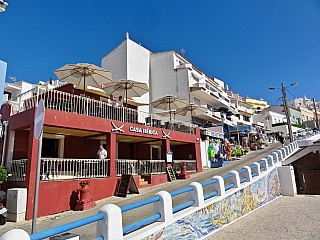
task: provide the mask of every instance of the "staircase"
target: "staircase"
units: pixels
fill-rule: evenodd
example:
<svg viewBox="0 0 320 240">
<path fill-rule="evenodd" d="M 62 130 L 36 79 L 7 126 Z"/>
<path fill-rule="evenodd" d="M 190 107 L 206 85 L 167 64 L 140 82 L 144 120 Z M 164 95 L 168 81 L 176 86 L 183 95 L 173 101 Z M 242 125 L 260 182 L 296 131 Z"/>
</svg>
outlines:
<svg viewBox="0 0 320 240">
<path fill-rule="evenodd" d="M 142 187 L 146 185 L 149 185 L 149 182 L 145 180 L 145 179 L 140 176 L 139 177 L 139 186 Z"/>
</svg>

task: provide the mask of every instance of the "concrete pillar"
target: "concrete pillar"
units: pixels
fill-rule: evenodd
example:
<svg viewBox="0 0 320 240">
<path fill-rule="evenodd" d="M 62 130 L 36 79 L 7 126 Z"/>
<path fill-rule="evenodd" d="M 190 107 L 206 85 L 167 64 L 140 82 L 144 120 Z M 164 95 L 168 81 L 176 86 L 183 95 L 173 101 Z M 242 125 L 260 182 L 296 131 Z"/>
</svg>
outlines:
<svg viewBox="0 0 320 240">
<path fill-rule="evenodd" d="M 104 218 L 103 219 L 98 221 L 97 224 L 96 236 L 97 238 L 102 236 L 105 240 L 122 240 L 123 238 L 122 223 L 122 215 L 120 207 L 117 206 L 113 204 L 107 204 L 99 209 L 99 213 L 103 213 L 104 214 Z"/>
<path fill-rule="evenodd" d="M 228 184 L 225 184 L 225 186 L 233 183 L 236 185 L 232 188 L 236 188 L 240 187 L 240 180 L 239 173 L 237 171 L 233 170 L 229 172 L 229 174 L 233 174 L 233 176 L 227 179 L 226 178 L 226 182 L 228 182 Z"/>
<path fill-rule="evenodd" d="M 171 150 L 170 143 L 170 139 L 162 139 L 162 148 L 161 146 L 162 154 L 162 159 L 167 160 L 166 157 L 166 153 Z M 171 166 L 171 163 L 167 163 L 167 166 Z M 173 154 L 174 156 L 174 153 Z"/>
<path fill-rule="evenodd" d="M 190 186 L 194 187 L 194 189 L 192 191 L 188 192 L 188 201 L 194 200 L 195 201 L 194 206 L 199 207 L 204 207 L 204 199 L 203 188 L 201 184 L 197 182 L 194 182 L 189 185 Z"/>
<path fill-rule="evenodd" d="M 201 154 L 201 149 L 200 142 L 201 144 L 200 132 L 200 128 L 198 127 L 196 127 L 196 137 L 195 148 L 196 164 L 197 168 L 197 172 L 201 172 L 203 171 L 202 167 Z"/>
<path fill-rule="evenodd" d="M 256 165 L 256 167 L 251 169 L 253 175 L 253 173 L 257 173 L 256 174 L 255 176 L 257 176 L 255 177 L 260 176 L 260 164 L 256 162 L 253 162 L 253 165 Z"/>
<path fill-rule="evenodd" d="M 261 168 L 262 168 L 266 169 L 263 171 L 268 171 L 268 167 L 269 169 L 268 164 L 268 163 L 267 159 L 261 159 L 261 161 L 265 161 L 261 164 L 260 163 Z"/>
<path fill-rule="evenodd" d="M 268 164 L 270 164 L 270 168 L 271 167 L 274 165 L 273 156 L 271 155 L 266 156 L 269 157 Z"/>
<path fill-rule="evenodd" d="M 212 186 L 213 186 L 212 191 L 216 191 L 218 192 L 216 196 L 224 196 L 225 194 L 225 188 L 224 179 L 220 176 L 215 176 L 211 179 L 215 179 L 216 181 L 216 183 L 213 183 Z"/>
<path fill-rule="evenodd" d="M 116 177 L 116 133 L 112 132 L 111 133 L 107 133 L 106 140 L 106 146 L 108 154 L 108 158 L 110 159 L 109 164 L 109 170 L 108 175 L 111 177 Z"/>
<path fill-rule="evenodd" d="M 276 159 L 276 163 L 280 162 L 279 161 L 279 157 L 277 153 L 278 152 L 273 152 L 272 154 L 276 155 L 274 156 Z"/>
<path fill-rule="evenodd" d="M 154 214 L 160 213 L 161 217 L 158 221 L 167 223 L 168 224 L 173 221 L 172 202 L 172 198 L 169 192 L 163 191 L 161 191 L 155 194 L 155 196 L 160 196 L 160 200 L 156 202 L 153 203 L 153 210 Z"/>
<path fill-rule="evenodd" d="M 239 174 L 240 181 L 242 178 L 246 178 L 248 179 L 244 182 L 251 182 L 252 180 L 252 172 L 250 167 L 248 166 L 243 166 L 243 169 L 246 169 L 246 171 L 242 173 Z"/>
<path fill-rule="evenodd" d="M 30 237 L 28 233 L 21 229 L 13 229 L 9 231 L 4 234 L 0 237 L 0 240 L 30 240 Z"/>
<path fill-rule="evenodd" d="M 34 136 L 34 124 L 31 124 L 30 127 L 29 137 L 28 156 L 27 167 L 25 181 L 28 191 L 27 205 L 26 218 L 27 220 L 32 219 L 33 213 L 33 206 L 35 186 L 36 176 L 37 163 L 38 151 L 38 141 Z"/>
</svg>

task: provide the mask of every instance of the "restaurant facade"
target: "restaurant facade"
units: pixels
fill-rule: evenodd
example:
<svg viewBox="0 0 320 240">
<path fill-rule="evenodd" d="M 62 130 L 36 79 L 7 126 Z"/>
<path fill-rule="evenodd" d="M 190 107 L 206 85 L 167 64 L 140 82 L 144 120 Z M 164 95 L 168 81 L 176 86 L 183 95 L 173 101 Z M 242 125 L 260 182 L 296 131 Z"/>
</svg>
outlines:
<svg viewBox="0 0 320 240">
<path fill-rule="evenodd" d="M 108 104 L 104 95 L 95 91 L 87 92 L 85 96 L 81 95 L 81 91 L 70 83 L 56 89 L 42 90 L 38 88 L 32 89 L 33 93 L 27 92 L 31 97 L 27 98 L 20 103 L 18 107 L 7 104 L 2 105 L 1 112 L 3 121 L 8 121 L 7 140 L 4 145 L 5 163 L 10 174 L 9 182 L 3 185 L 4 189 L 19 187 L 28 189 L 26 219 L 32 219 L 34 193 L 35 189 L 38 143 L 34 136 L 34 130 L 35 115 L 38 103 L 42 98 L 45 108 L 41 160 L 38 217 L 68 210 L 74 209 L 78 198 L 79 182 L 84 179 L 90 179 L 90 185 L 91 197 L 95 200 L 106 198 L 114 195 L 116 190 L 119 178 L 122 174 L 129 174 L 133 175 L 138 188 L 163 183 L 168 181 L 166 170 L 167 163 L 166 158 L 168 152 L 173 152 L 173 160 L 171 164 L 176 172 L 179 173 L 179 161 L 186 161 L 188 172 L 197 172 L 202 171 L 200 148 L 200 128 L 190 123 L 169 119 L 158 115 L 140 111 L 132 104 L 125 107 L 119 107 Z M 104 146 L 108 153 L 107 159 L 103 160 L 96 159 L 98 149 L 100 145 Z"/>
</svg>

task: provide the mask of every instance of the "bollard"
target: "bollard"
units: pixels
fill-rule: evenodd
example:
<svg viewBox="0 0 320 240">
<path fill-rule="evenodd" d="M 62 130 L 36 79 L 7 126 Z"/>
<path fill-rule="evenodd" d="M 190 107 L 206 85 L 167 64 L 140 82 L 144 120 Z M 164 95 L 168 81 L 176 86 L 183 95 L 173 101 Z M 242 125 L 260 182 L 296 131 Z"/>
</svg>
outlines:
<svg viewBox="0 0 320 240">
<path fill-rule="evenodd" d="M 211 185 L 213 185 L 213 187 L 212 191 L 216 191 L 218 192 L 216 196 L 224 196 L 225 194 L 225 190 L 224 179 L 220 176 L 215 176 L 211 179 L 215 179 L 217 181 Z"/>
<path fill-rule="evenodd" d="M 194 200 L 195 202 L 193 206 L 200 207 L 204 207 L 204 198 L 203 189 L 201 184 L 197 182 L 192 182 L 189 186 L 195 187 L 194 188 L 194 189 L 188 193 L 188 201 Z"/>
<path fill-rule="evenodd" d="M 104 218 L 103 219 L 98 221 L 97 224 L 97 229 L 96 233 L 97 233 L 96 237 L 100 237 L 102 236 L 104 240 L 122 240 L 123 238 L 122 223 L 122 215 L 120 207 L 117 206 L 113 204 L 107 204 L 99 209 L 99 213 L 103 213 L 104 214 Z"/>
<path fill-rule="evenodd" d="M 11 230 L 7 232 L 0 237 L 0 240 L 30 240 L 30 237 L 28 233 L 21 229 L 14 229 L 12 230 Z"/>
<path fill-rule="evenodd" d="M 251 182 L 252 180 L 252 172 L 250 167 L 248 166 L 243 166 L 243 169 L 246 169 L 246 171 L 242 173 L 239 174 L 240 181 L 242 178 L 246 178 L 248 179 L 244 182 Z"/>
<path fill-rule="evenodd" d="M 164 222 L 168 224 L 172 222 L 173 221 L 172 202 L 172 198 L 169 192 L 163 191 L 161 191 L 155 194 L 155 196 L 160 196 L 160 200 L 156 202 L 153 203 L 153 210 L 154 214 L 160 213 L 161 217 L 159 220 L 156 221 Z"/>
</svg>

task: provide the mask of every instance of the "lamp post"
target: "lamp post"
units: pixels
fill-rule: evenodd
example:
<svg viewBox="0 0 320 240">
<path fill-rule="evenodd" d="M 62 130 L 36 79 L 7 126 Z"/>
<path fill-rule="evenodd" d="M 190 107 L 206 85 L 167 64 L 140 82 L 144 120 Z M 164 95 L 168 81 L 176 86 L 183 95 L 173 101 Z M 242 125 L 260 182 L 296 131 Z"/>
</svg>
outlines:
<svg viewBox="0 0 320 240">
<path fill-rule="evenodd" d="M 315 100 L 315 98 L 313 98 L 312 101 L 313 101 L 313 105 L 315 114 L 316 126 L 319 131 L 319 123 L 317 111 Z"/>
<path fill-rule="evenodd" d="M 298 84 L 299 83 L 295 82 L 286 87 L 282 82 L 281 85 L 280 91 L 281 89 L 283 102 L 286 117 L 287 121 L 288 128 L 289 134 L 290 142 L 292 142 L 295 140 L 293 139 L 292 126 L 289 111 L 287 106 L 286 95 L 286 89 L 291 86 L 297 86 Z M 279 89 L 280 88 L 269 88 L 270 91 L 277 89 Z"/>
</svg>

